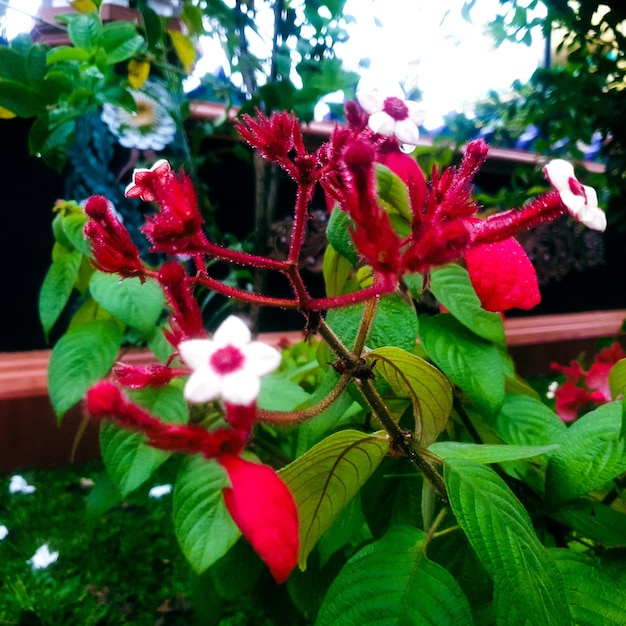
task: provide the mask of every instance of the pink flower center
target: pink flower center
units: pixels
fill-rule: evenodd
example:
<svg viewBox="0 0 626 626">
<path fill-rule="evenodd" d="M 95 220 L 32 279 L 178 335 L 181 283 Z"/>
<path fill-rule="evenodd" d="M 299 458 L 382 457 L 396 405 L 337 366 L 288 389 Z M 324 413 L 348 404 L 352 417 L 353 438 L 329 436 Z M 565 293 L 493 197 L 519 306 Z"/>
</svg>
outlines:
<svg viewBox="0 0 626 626">
<path fill-rule="evenodd" d="M 400 121 L 407 119 L 409 115 L 409 111 L 404 101 L 397 97 L 389 97 L 384 100 L 383 110 L 395 120 Z"/>
<path fill-rule="evenodd" d="M 586 194 L 583 185 L 575 178 L 570 177 L 568 180 L 570 191 L 575 195 L 584 197 L 586 201 L 587 199 Z"/>
<path fill-rule="evenodd" d="M 242 367 L 245 359 L 241 351 L 237 348 L 231 345 L 228 345 L 215 351 L 210 358 L 210 365 L 219 375 L 225 375 L 233 372 Z"/>
</svg>

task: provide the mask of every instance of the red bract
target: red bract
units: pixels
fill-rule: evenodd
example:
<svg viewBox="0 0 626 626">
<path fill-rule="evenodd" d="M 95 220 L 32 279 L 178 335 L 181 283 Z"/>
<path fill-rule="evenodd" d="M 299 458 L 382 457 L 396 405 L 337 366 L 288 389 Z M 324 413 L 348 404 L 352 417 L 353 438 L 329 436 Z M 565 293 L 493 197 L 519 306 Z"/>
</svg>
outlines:
<svg viewBox="0 0 626 626">
<path fill-rule="evenodd" d="M 163 387 L 176 377 L 188 374 L 188 370 L 171 368 L 165 365 L 157 364 L 152 364 L 145 366 L 137 366 L 120 362 L 113 367 L 113 375 L 116 381 L 125 388 L 134 389 L 138 389 L 146 387 Z"/>
<path fill-rule="evenodd" d="M 138 250 L 125 227 L 114 214 L 111 203 L 102 196 L 91 196 L 85 204 L 85 213 L 91 218 L 84 226 L 84 235 L 90 241 L 94 265 L 103 272 L 116 273 L 125 278 L 134 276 L 144 279 L 146 269 L 140 258 Z"/>
<path fill-rule="evenodd" d="M 586 389 L 576 386 L 573 382 L 567 381 L 557 389 L 555 395 L 556 399 L 555 408 L 556 412 L 562 420 L 567 423 L 575 421 L 581 412 L 602 404 L 606 401 L 599 392 L 590 392 Z"/>
<path fill-rule="evenodd" d="M 233 519 L 251 545 L 270 569 L 273 576 L 278 583 L 284 582 L 297 564 L 299 543 L 298 518 L 297 510 L 291 493 L 272 468 L 247 461 L 235 455 L 225 454 L 218 460 L 227 471 L 231 486 L 223 490 L 224 499 L 228 510 Z"/>
<path fill-rule="evenodd" d="M 608 378 L 611 368 L 621 359 L 626 358 L 626 354 L 619 342 L 614 342 L 610 347 L 604 348 L 597 354 L 592 365 L 591 365 L 587 374 L 587 386 L 591 389 L 600 393 L 606 401 L 611 401 L 611 395 Z"/>
<path fill-rule="evenodd" d="M 421 221 L 427 192 L 427 187 L 424 175 L 421 169 L 414 158 L 400 151 L 397 149 L 382 149 L 379 158 L 379 162 L 387 167 L 398 176 L 406 185 L 408 192 L 413 216 L 416 220 Z"/>
<path fill-rule="evenodd" d="M 513 308 L 528 310 L 537 305 L 541 299 L 536 272 L 526 253 L 517 240 L 510 238 L 499 242 L 478 246 L 467 251 L 465 258 L 471 281 L 484 309 L 491 311 L 498 312 Z"/>
</svg>

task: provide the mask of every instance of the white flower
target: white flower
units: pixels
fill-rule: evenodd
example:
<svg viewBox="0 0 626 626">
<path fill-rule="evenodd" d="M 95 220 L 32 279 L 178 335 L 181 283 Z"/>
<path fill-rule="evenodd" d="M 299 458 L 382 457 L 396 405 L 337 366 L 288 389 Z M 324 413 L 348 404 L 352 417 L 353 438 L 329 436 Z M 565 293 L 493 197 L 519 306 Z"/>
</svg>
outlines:
<svg viewBox="0 0 626 626">
<path fill-rule="evenodd" d="M 176 124 L 165 105 L 169 99 L 166 91 L 159 83 L 147 83 L 142 90 L 130 90 L 136 104 L 137 112 L 131 112 L 121 107 L 108 103 L 104 104 L 101 118 L 123 147 L 159 151 L 172 142 L 176 133 Z"/>
<path fill-rule="evenodd" d="M 576 179 L 573 164 L 561 159 L 556 159 L 549 162 L 543 169 L 544 173 L 552 185 L 559 193 L 562 201 L 572 216 L 590 229 L 601 231 L 606 229 L 607 221 L 605 212 L 598 207 L 598 200 L 596 191 L 591 187 L 583 185 Z"/>
<path fill-rule="evenodd" d="M 550 384 L 546 393 L 546 397 L 549 399 L 554 399 L 556 396 L 556 391 L 558 390 L 559 386 L 559 385 L 558 381 L 552 381 Z"/>
<path fill-rule="evenodd" d="M 9 493 L 21 493 L 28 494 L 32 493 L 36 491 L 36 487 L 32 485 L 29 485 L 23 477 L 19 475 L 13 475 L 11 479 L 9 486 Z"/>
<path fill-rule="evenodd" d="M 50 552 L 48 545 L 44 544 L 36 551 L 32 558 L 28 561 L 34 569 L 42 569 L 46 568 L 57 560 L 59 555 L 59 551 Z"/>
<path fill-rule="evenodd" d="M 248 405 L 256 399 L 260 390 L 260 377 L 276 369 L 281 361 L 281 354 L 269 345 L 256 341 L 251 341 L 251 333 L 245 323 L 238 317 L 230 316 L 219 327 L 211 339 L 194 339 L 181 342 L 178 347 L 181 358 L 193 371 L 184 388 L 184 396 L 189 402 L 202 403 L 221 398 L 226 402 L 239 405 Z"/>
<path fill-rule="evenodd" d="M 6 538 L 9 532 L 7 527 L 4 525 L 0 525 L 0 541 Z"/>
<path fill-rule="evenodd" d="M 393 85 L 385 92 L 374 89 L 366 89 L 359 85 L 356 95 L 358 101 L 361 106 L 369 115 L 368 126 L 373 132 L 389 137 L 394 136 L 401 142 L 413 146 L 417 145 L 419 138 L 418 126 L 424 122 L 424 113 L 418 103 L 406 99 L 400 85 Z"/>
<path fill-rule="evenodd" d="M 160 498 L 168 494 L 172 491 L 172 484 L 166 484 L 164 485 L 160 485 L 153 487 L 149 490 L 149 497 Z"/>
</svg>

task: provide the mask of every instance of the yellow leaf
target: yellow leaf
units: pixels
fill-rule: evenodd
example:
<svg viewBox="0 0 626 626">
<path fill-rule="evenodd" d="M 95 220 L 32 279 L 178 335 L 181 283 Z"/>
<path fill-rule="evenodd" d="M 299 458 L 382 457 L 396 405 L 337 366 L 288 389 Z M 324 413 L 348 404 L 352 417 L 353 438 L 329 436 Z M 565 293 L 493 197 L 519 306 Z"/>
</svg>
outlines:
<svg viewBox="0 0 626 626">
<path fill-rule="evenodd" d="M 133 89 L 139 89 L 144 84 L 148 77 L 150 72 L 150 63 L 147 61 L 140 61 L 136 59 L 131 59 L 128 64 L 128 80 Z"/>
<path fill-rule="evenodd" d="M 191 39 L 179 31 L 169 30 L 168 33 L 174 49 L 186 72 L 190 73 L 196 58 L 196 51 L 193 43 Z"/>
<path fill-rule="evenodd" d="M 91 11 L 97 11 L 98 9 L 97 5 L 91 0 L 71 0 L 70 5 L 76 10 L 82 13 L 87 13 Z"/>
<path fill-rule="evenodd" d="M 4 107 L 0 106 L 0 119 L 10 119 L 16 117 L 16 114 L 9 110 Z"/>
</svg>

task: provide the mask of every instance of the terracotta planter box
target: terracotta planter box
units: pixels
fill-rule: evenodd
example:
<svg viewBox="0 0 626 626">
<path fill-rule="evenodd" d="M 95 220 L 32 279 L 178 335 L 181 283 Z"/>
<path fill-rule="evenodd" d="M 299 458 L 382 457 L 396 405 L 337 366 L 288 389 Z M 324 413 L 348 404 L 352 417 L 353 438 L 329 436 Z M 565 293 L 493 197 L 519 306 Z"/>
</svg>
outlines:
<svg viewBox="0 0 626 626">
<path fill-rule="evenodd" d="M 47 370 L 50 350 L 13 353 L 0 353 L 0 472 L 7 473 L 22 469 L 34 469 L 67 465 L 72 462 L 80 463 L 97 459 L 99 455 L 98 429 L 90 423 L 77 446 L 73 459 L 72 451 L 83 417 L 80 406 L 73 408 L 58 426 L 47 395 Z M 617 337 L 626 315 L 626 310 L 608 311 L 514 318 L 505 321 L 505 329 L 510 349 L 521 375 L 525 377 L 548 375 L 551 361 L 566 363 L 583 352 L 594 353 L 598 339 Z M 276 346 L 282 340 L 299 341 L 301 336 L 300 332 L 263 333 L 259 339 Z M 150 352 L 134 350 L 123 354 L 123 360 L 136 363 L 151 362 Z"/>
</svg>

